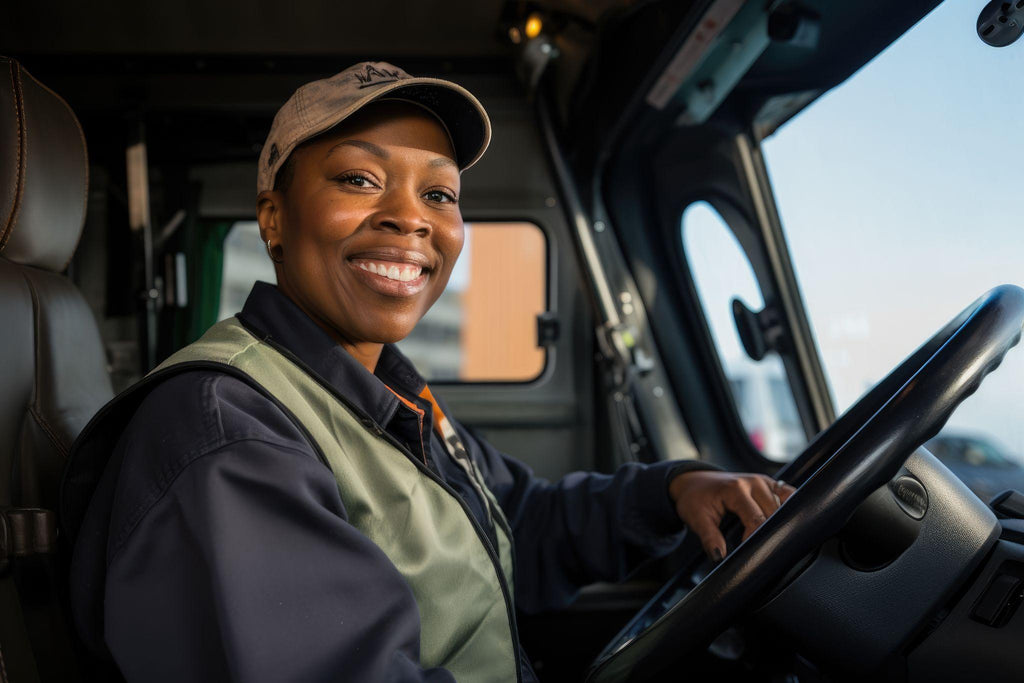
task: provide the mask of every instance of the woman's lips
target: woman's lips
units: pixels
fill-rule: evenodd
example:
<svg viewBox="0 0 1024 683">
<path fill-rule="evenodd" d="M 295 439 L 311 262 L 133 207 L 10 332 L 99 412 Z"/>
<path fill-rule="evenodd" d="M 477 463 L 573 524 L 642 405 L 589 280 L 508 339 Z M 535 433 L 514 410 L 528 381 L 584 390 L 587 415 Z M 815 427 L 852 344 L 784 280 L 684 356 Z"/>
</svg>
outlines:
<svg viewBox="0 0 1024 683">
<path fill-rule="evenodd" d="M 361 281 L 372 289 L 383 295 L 395 297 L 413 297 L 425 288 L 429 275 L 429 271 L 425 271 L 422 266 L 414 263 L 365 258 L 354 258 L 348 262 Z"/>
</svg>

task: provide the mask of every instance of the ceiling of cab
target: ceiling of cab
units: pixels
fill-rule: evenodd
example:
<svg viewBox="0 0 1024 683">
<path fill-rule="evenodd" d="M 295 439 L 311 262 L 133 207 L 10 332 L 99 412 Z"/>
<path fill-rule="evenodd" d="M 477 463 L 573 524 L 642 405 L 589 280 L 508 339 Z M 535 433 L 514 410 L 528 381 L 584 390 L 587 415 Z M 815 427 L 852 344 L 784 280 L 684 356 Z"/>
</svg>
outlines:
<svg viewBox="0 0 1024 683">
<path fill-rule="evenodd" d="M 437 0 L 374 0 L 367 2 L 256 0 L 179 0 L 156 2 L 133 0 L 106 0 L 102 2 L 11 0 L 6 3 L 0 27 L 0 44 L 8 54 L 206 54 L 315 55 L 471 56 L 494 56 L 507 53 L 507 46 L 498 38 L 497 28 L 506 0 L 441 1 Z"/>
<path fill-rule="evenodd" d="M 851 3 L 817 0 L 564 0 L 377 0 L 361 3 L 320 0 L 198 0 L 152 1 L 8 0 L 0 26 L 0 51 L 19 58 L 36 75 L 64 94 L 80 115 L 111 126 L 110 112 L 126 112 L 152 123 L 162 115 L 175 125 L 186 125 L 190 111 L 197 118 L 187 131 L 214 129 L 221 118 L 238 139 L 237 154 L 251 154 L 277 106 L 301 83 L 330 74 L 355 61 L 377 58 L 395 62 L 413 74 L 463 78 L 476 74 L 499 75 L 511 82 L 517 72 L 525 83 L 532 71 L 541 74 L 570 147 L 596 152 L 628 124 L 640 123 L 647 136 L 675 126 L 692 100 L 673 95 L 656 111 L 643 98 L 654 86 L 713 7 L 737 5 L 756 12 L 809 16 L 815 38 L 804 42 L 773 38 L 726 83 L 707 81 L 718 96 L 707 120 L 732 126 L 753 123 L 759 135 L 766 135 L 826 90 L 841 82 L 926 14 L 939 0 L 861 0 Z M 540 36 L 530 43 L 525 20 L 534 13 L 544 21 Z M 529 45 L 551 40 L 541 61 L 531 64 Z M 210 155 L 226 154 L 222 146 L 210 146 Z M 177 139 L 168 134 L 168 149 L 176 149 Z M 216 141 L 231 137 L 217 130 Z"/>
<path fill-rule="evenodd" d="M 562 122 L 572 122 L 572 148 L 582 150 L 576 165 L 586 166 L 599 147 L 612 145 L 619 132 L 651 142 L 683 126 L 718 125 L 735 131 L 752 127 L 759 138 L 767 135 L 823 93 L 845 80 L 928 13 L 940 0 L 864 0 L 842 3 L 831 0 L 773 0 L 766 2 L 731 0 L 655 0 L 633 3 L 599 25 L 601 39 L 587 59 L 589 67 L 575 89 L 557 88 L 551 95 L 562 105 Z"/>
</svg>

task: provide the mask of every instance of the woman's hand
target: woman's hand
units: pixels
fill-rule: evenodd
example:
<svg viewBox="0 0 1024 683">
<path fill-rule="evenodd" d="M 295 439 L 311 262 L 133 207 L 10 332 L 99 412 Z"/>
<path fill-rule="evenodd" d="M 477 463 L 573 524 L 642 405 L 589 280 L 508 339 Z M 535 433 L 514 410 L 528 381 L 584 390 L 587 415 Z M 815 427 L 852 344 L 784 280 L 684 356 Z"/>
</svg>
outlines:
<svg viewBox="0 0 1024 683">
<path fill-rule="evenodd" d="M 764 475 L 700 470 L 682 473 L 669 483 L 669 494 L 680 517 L 687 527 L 699 536 L 705 552 L 715 561 L 723 559 L 727 551 L 726 541 L 718 528 L 727 511 L 737 515 L 744 527 L 744 540 L 796 491 L 792 486 Z"/>
</svg>

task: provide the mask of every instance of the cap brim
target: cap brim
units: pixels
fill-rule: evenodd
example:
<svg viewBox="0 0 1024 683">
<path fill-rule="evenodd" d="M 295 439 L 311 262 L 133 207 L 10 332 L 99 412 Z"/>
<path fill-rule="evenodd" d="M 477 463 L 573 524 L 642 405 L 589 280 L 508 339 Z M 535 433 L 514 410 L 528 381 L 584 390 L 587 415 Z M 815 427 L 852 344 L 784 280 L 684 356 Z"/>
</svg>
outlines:
<svg viewBox="0 0 1024 683">
<path fill-rule="evenodd" d="M 444 125 L 451 139 L 459 168 L 463 170 L 470 167 L 480 159 L 486 150 L 491 136 L 490 122 L 482 105 L 471 93 L 457 85 L 440 79 L 416 78 L 398 82 L 375 93 L 371 101 L 386 99 L 399 99 L 416 103 L 433 113 Z"/>
<path fill-rule="evenodd" d="M 341 123 L 372 102 L 391 99 L 408 101 L 423 107 L 436 116 L 445 127 L 453 144 L 457 164 L 461 171 L 469 168 L 481 158 L 490 143 L 491 131 L 489 119 L 482 105 L 469 91 L 454 83 L 440 79 L 420 77 L 401 80 L 376 88 L 366 96 L 321 122 L 301 140 L 296 141 L 293 146 L 322 133 Z"/>
<path fill-rule="evenodd" d="M 409 77 L 365 87 L 365 95 L 336 108 L 325 107 L 316 119 L 311 120 L 312 111 L 308 104 L 293 103 L 302 93 L 302 88 L 284 105 L 275 118 L 274 127 L 282 111 L 290 105 L 298 108 L 299 123 L 293 137 L 289 136 L 290 131 L 279 131 L 277 136 L 273 127 L 267 142 L 273 141 L 269 148 L 265 145 L 260 157 L 260 168 L 257 178 L 257 192 L 271 190 L 278 172 L 297 146 L 335 127 L 372 102 L 389 99 L 405 101 L 425 109 L 435 116 L 445 129 L 452 143 L 455 159 L 460 170 L 465 170 L 477 162 L 488 147 L 491 136 L 490 121 L 482 105 L 469 91 L 455 83 L 441 79 L 421 77 Z"/>
</svg>

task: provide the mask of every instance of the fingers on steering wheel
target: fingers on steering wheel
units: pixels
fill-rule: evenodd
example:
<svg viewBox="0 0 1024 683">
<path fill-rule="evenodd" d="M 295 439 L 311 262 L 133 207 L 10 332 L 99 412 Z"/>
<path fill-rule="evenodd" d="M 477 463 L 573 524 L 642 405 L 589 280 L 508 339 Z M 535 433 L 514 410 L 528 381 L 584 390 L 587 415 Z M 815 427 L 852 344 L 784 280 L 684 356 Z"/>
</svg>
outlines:
<svg viewBox="0 0 1024 683">
<path fill-rule="evenodd" d="M 693 521 L 690 528 L 699 538 L 705 552 L 709 557 L 717 562 L 723 559 L 727 551 L 726 541 L 719 528 L 722 519 L 709 512 L 701 515 Z"/>
<path fill-rule="evenodd" d="M 766 518 L 777 510 L 782 501 L 781 496 L 775 486 L 775 481 L 765 476 L 756 476 L 751 482 L 751 494 Z"/>
<path fill-rule="evenodd" d="M 796 491 L 795 487 L 780 481 L 776 483 L 775 492 L 780 498 L 783 503 Z"/>
<path fill-rule="evenodd" d="M 748 487 L 738 487 L 735 495 L 725 502 L 727 507 L 738 516 L 744 527 L 744 533 L 742 539 L 746 540 L 753 531 L 765 521 L 767 515 L 756 500 L 752 492 L 757 485 L 752 485 Z M 769 493 L 768 498 L 772 498 Z"/>
</svg>

